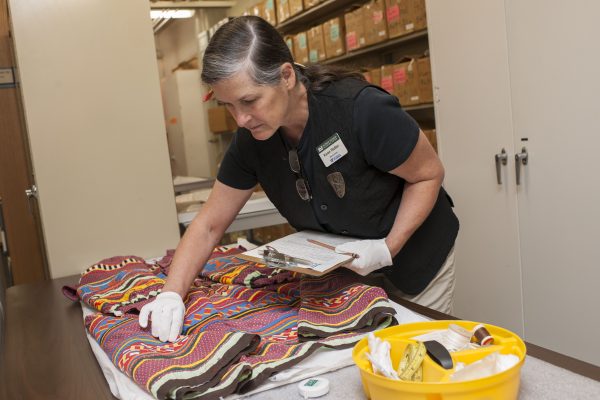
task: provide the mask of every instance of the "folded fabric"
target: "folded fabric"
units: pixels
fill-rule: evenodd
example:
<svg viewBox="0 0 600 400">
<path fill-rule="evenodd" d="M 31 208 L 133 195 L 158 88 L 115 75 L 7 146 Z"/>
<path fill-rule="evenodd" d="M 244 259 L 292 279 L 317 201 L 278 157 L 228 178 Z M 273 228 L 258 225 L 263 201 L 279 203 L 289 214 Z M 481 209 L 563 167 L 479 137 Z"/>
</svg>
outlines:
<svg viewBox="0 0 600 400">
<path fill-rule="evenodd" d="M 121 316 L 127 313 L 139 314 L 140 309 L 149 301 L 158 295 L 164 285 L 168 270 L 175 250 L 167 250 L 166 255 L 154 263 L 148 263 L 140 257 L 134 256 L 122 256 L 109 258 L 92 265 L 83 272 L 78 285 L 74 286 L 64 286 L 62 290 L 63 294 L 72 301 L 82 301 L 103 313 Z M 237 254 L 246 250 L 242 246 L 232 248 L 222 247 L 215 248 L 211 255 L 211 258 Z"/>
<path fill-rule="evenodd" d="M 157 295 L 164 285 L 166 276 L 162 274 L 157 266 L 147 264 L 142 258 L 134 256 L 114 257 L 93 265 L 83 272 L 77 291 L 78 297 L 87 304 L 105 314 L 111 314 L 117 316 L 121 316 L 133 310 L 137 313 L 146 302 Z"/>
<path fill-rule="evenodd" d="M 274 373 L 290 367 L 305 358 L 320 347 L 345 348 L 353 345 L 365 332 L 394 324 L 394 311 L 383 290 L 356 282 L 356 275 L 346 270 L 340 270 L 318 278 L 271 268 L 230 256 L 211 259 L 184 299 L 186 310 L 182 335 L 173 343 L 162 343 L 150 335 L 150 330 L 139 328 L 136 316 L 124 314 L 136 312 L 123 302 L 118 292 L 141 293 L 154 274 L 156 279 L 164 279 L 164 271 L 168 272 L 169 262 L 141 265 L 138 259 L 128 262 L 132 257 L 110 259 L 111 268 L 98 268 L 83 274 L 80 289 L 86 299 L 94 299 L 90 304 L 104 313 L 86 317 L 86 328 L 107 354 L 116 367 L 133 379 L 138 385 L 159 399 L 176 398 L 215 399 L 225 395 L 252 390 Z M 116 318 L 114 310 L 123 312 L 124 317 Z M 92 281 L 93 277 L 101 278 L 101 283 Z M 134 269 L 139 277 L 132 277 Z M 133 303 L 138 305 L 148 299 Z M 102 275 L 93 272 L 102 270 Z M 106 260 L 99 264 L 107 265 Z"/>
<path fill-rule="evenodd" d="M 259 336 L 241 332 L 220 333 L 207 331 L 181 337 L 174 343 L 163 343 L 141 328 L 136 317 L 117 318 L 97 314 L 85 318 L 86 328 L 92 333 L 94 338 L 105 351 L 115 366 L 130 377 L 138 384 L 157 398 L 181 398 L 190 391 L 196 392 L 208 389 L 221 380 L 225 375 L 234 373 L 228 367 L 234 362 L 238 361 L 242 355 L 256 348 L 260 339 Z M 235 370 L 237 380 L 249 371 L 249 366 Z"/>
</svg>

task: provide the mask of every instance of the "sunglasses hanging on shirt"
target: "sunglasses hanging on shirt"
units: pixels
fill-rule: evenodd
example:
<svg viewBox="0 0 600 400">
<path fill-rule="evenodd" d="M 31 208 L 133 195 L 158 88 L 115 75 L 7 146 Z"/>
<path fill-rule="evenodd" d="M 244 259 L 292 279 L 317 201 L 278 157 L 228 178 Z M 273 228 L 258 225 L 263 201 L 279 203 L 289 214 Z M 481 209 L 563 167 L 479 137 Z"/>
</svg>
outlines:
<svg viewBox="0 0 600 400">
<path fill-rule="evenodd" d="M 295 174 L 297 179 L 295 183 L 297 192 L 301 199 L 305 201 L 309 201 L 312 199 L 312 195 L 310 189 L 307 179 L 302 175 L 302 172 L 299 157 L 296 149 L 291 149 L 288 153 L 288 158 L 289 164 L 291 171 Z"/>
</svg>

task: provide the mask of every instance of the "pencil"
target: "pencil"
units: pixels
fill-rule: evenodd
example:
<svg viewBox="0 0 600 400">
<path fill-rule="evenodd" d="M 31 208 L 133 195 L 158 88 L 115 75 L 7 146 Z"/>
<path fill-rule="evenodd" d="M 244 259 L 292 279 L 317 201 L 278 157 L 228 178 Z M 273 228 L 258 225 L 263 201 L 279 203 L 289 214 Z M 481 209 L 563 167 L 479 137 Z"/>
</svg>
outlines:
<svg viewBox="0 0 600 400">
<path fill-rule="evenodd" d="M 313 239 L 307 239 L 307 241 L 313 244 L 326 248 L 330 250 L 335 251 L 335 246 L 330 245 Z M 346 255 L 353 257 L 351 258 L 356 258 L 360 257 L 357 254 L 353 253 L 342 252 L 337 254 L 341 254 Z"/>
</svg>

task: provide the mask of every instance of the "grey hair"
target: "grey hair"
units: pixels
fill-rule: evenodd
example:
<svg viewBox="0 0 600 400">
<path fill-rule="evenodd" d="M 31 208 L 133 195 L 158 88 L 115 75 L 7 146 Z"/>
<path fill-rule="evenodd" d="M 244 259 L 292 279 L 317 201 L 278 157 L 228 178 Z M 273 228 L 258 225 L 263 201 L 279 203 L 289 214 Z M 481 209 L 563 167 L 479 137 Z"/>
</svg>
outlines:
<svg viewBox="0 0 600 400">
<path fill-rule="evenodd" d="M 233 19 L 219 28 L 211 40 L 204 54 L 201 78 L 204 83 L 209 85 L 228 78 L 241 71 L 246 71 L 253 81 L 260 85 L 276 85 L 281 79 L 281 65 L 287 62 L 293 65 L 293 58 L 289 49 L 276 29 L 263 19 L 253 16 L 244 16 Z"/>
<path fill-rule="evenodd" d="M 259 85 L 275 85 L 281 81 L 281 66 L 287 62 L 293 66 L 298 81 L 305 85 L 309 89 L 315 91 L 321 91 L 332 82 L 346 78 L 364 80 L 364 75 L 339 66 L 314 64 L 307 67 L 295 63 L 288 47 L 278 31 L 266 21 L 256 16 L 244 16 L 235 18 L 220 27 L 212 38 L 204 54 L 201 78 L 205 84 L 210 85 L 228 78 L 241 71 L 246 71 L 253 81 Z"/>
</svg>

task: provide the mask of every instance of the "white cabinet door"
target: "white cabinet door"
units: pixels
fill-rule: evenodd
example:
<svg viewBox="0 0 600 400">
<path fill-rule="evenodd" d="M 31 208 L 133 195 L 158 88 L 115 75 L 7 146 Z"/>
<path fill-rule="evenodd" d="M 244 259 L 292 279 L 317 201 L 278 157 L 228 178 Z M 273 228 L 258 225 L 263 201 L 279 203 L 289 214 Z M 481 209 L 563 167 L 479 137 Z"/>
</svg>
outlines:
<svg viewBox="0 0 600 400">
<path fill-rule="evenodd" d="M 148 2 L 143 0 L 128 1 L 116 0 L 89 1 L 71 0 L 9 0 L 11 24 L 31 156 L 39 198 L 40 212 L 51 274 L 53 278 L 79 273 L 92 263 L 112 255 L 125 254 L 153 257 L 178 244 L 179 234 L 160 98 L 158 71 Z"/>
<path fill-rule="evenodd" d="M 600 114 L 600 79 L 598 73 L 600 69 L 600 24 L 600 2 L 580 0 L 565 2 L 507 0 L 507 24 L 515 142 L 529 151 L 529 162 L 524 168 L 518 193 L 524 300 L 525 336 L 529 341 L 592 363 L 600 364 L 600 347 L 597 342 L 600 337 L 600 247 L 598 231 L 600 224 L 600 184 L 598 161 Z"/>
<path fill-rule="evenodd" d="M 514 165 L 513 133 L 504 6 L 503 1 L 448 0 L 427 0 L 427 9 L 434 87 L 436 122 L 440 154 L 446 169 L 445 186 L 453 198 L 461 226 L 456 246 L 456 267 L 455 316 L 497 324 L 522 334 L 523 328 L 520 262 Z M 508 156 L 508 164 L 501 167 L 501 184 L 497 183 L 494 156 L 504 148 Z"/>
</svg>

